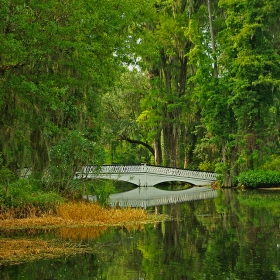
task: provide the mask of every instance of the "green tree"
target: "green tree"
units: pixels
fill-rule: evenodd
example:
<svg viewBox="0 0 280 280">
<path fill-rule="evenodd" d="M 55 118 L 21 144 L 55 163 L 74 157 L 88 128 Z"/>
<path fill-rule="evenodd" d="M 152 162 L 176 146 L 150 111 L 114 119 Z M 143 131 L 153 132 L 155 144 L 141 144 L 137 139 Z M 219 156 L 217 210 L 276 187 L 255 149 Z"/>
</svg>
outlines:
<svg viewBox="0 0 280 280">
<path fill-rule="evenodd" d="M 188 26 L 191 18 L 197 7 L 192 6 L 193 3 L 186 1 L 160 1 L 154 5 L 153 13 L 150 14 L 150 19 L 145 26 L 145 32 L 141 38 L 139 54 L 142 58 L 141 65 L 148 73 L 150 80 L 150 88 L 149 93 L 145 98 L 145 106 L 139 120 L 144 122 L 153 133 L 155 152 L 156 157 L 155 160 L 156 164 L 163 164 L 169 166 L 186 167 L 192 159 L 192 152 L 197 139 L 192 133 L 198 118 L 198 113 L 195 106 L 189 101 L 192 93 L 192 88 L 187 86 L 187 80 L 192 74 L 191 66 L 188 66 L 189 60 L 188 53 L 192 45 L 190 38 L 184 31 Z"/>
<path fill-rule="evenodd" d="M 63 2 L 54 0 L 44 3 L 23 0 L 15 2 L 1 1 L 1 10 L 0 35 L 1 39 L 0 70 L 0 84 L 1 88 L 0 105 L 1 118 L 0 125 L 0 150 L 3 154 L 4 163 L 9 163 L 9 167 L 13 170 L 27 166 L 32 167 L 33 174 L 41 178 L 50 164 L 50 150 L 55 146 L 60 144 L 65 130 L 80 133 L 81 147 L 86 139 L 90 141 L 96 141 L 100 138 L 102 123 L 102 109 L 100 105 L 100 98 L 102 93 L 107 91 L 123 66 L 125 47 L 127 41 L 128 23 L 131 19 L 128 9 L 134 7 L 137 11 L 137 3 L 130 1 L 123 2 L 117 1 L 79 1 Z"/>
<path fill-rule="evenodd" d="M 81 171 L 83 166 L 90 165 L 100 165 L 104 162 L 103 150 L 99 147 L 97 143 L 89 140 L 84 137 L 80 132 L 72 130 L 74 131 L 66 131 L 64 136 L 61 139 L 58 144 L 53 147 L 50 151 L 50 163 L 47 174 L 45 180 L 48 185 L 48 188 L 55 188 L 59 191 L 69 192 L 69 188 L 74 187 L 71 183 L 73 179 L 76 172 Z"/>
<path fill-rule="evenodd" d="M 141 112 L 141 106 L 142 100 L 147 93 L 149 87 L 146 75 L 143 73 L 134 69 L 133 71 L 127 70 L 121 75 L 120 80 L 116 82 L 112 90 L 103 95 L 102 100 L 102 106 L 104 107 L 105 125 L 103 131 L 105 140 L 110 158 L 109 162 L 118 163 L 128 163 L 128 164 L 153 161 L 154 151 L 153 147 L 150 144 L 150 137 L 146 127 L 140 124 L 137 120 Z"/>
<path fill-rule="evenodd" d="M 256 168 L 261 164 L 264 157 L 271 153 L 273 149 L 277 148 L 277 138 L 275 138 L 275 129 L 277 121 L 277 117 L 275 107 L 279 99 L 279 84 L 280 58 L 274 45 L 274 26 L 279 24 L 279 19 L 278 14 L 280 10 L 280 5 L 274 1 L 270 2 L 262 1 L 251 2 L 251 1 L 240 2 L 238 6 L 230 1 L 220 1 L 220 5 L 224 8 L 227 16 L 226 21 L 226 28 L 221 34 L 221 44 L 223 51 L 220 62 L 227 71 L 224 75 L 224 79 L 227 84 L 228 92 L 228 106 L 232 109 L 236 125 L 236 132 L 234 133 L 234 146 L 236 150 L 236 160 L 231 164 L 236 165 L 237 172 Z M 276 146 L 272 144 L 276 142 Z"/>
<path fill-rule="evenodd" d="M 193 79 L 201 109 L 203 127 L 205 128 L 205 140 L 208 146 L 214 143 L 220 155 L 222 161 L 217 170 L 223 173 L 224 178 L 223 185 L 232 187 L 236 175 L 241 171 L 256 168 L 262 163 L 264 158 L 279 146 L 279 140 L 277 134 L 279 130 L 277 122 L 279 95 L 279 55 L 275 47 L 279 41 L 275 26 L 280 22 L 277 13 L 280 4 L 262 1 L 219 1 L 220 12 L 225 18 L 225 23 L 221 26 L 218 14 L 213 13 L 216 32 L 216 50 L 213 49 L 213 39 L 211 44 L 205 28 L 196 21 L 192 39 L 195 47 L 191 50 L 191 58 L 196 67 L 196 73 Z M 217 64 L 218 76 L 214 74 L 211 66 Z M 212 44 L 212 50 L 206 47 Z M 195 148 L 199 151 L 199 145 Z"/>
</svg>

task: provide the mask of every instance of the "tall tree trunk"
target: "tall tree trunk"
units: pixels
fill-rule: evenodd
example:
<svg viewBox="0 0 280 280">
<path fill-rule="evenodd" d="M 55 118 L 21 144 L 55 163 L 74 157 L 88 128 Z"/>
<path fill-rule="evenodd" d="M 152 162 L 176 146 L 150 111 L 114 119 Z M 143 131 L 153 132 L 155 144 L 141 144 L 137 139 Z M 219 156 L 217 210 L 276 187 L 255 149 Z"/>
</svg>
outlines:
<svg viewBox="0 0 280 280">
<path fill-rule="evenodd" d="M 222 160 L 225 167 L 226 165 L 226 168 L 224 172 L 224 179 L 222 185 L 224 187 L 233 187 L 234 185 L 234 177 L 235 177 L 237 173 L 235 163 L 237 159 L 237 148 L 235 147 L 231 148 L 230 152 L 229 150 L 228 152 L 226 146 L 226 142 L 223 138 L 222 143 Z M 229 156 L 226 155 L 229 154 Z"/>
<path fill-rule="evenodd" d="M 170 152 L 171 154 L 170 146 L 170 142 L 169 140 L 171 136 L 170 127 L 171 126 L 164 122 L 163 125 L 162 129 L 163 133 L 163 162 L 165 166 L 170 166 Z"/>
<path fill-rule="evenodd" d="M 155 137 L 154 142 L 154 151 L 155 165 L 160 166 L 162 163 L 162 155 L 161 138 L 161 132 L 159 131 Z"/>
</svg>

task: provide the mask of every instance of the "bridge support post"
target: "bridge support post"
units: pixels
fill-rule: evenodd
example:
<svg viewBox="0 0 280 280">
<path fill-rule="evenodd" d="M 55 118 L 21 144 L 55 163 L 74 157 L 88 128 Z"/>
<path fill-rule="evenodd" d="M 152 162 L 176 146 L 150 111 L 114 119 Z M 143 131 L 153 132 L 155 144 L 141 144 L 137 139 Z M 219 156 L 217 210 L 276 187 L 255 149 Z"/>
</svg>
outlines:
<svg viewBox="0 0 280 280">
<path fill-rule="evenodd" d="M 143 169 L 143 171 L 145 175 L 145 181 L 143 185 L 145 187 L 149 186 L 148 185 L 147 178 L 147 164 L 146 163 L 142 163 Z M 140 187 L 140 184 L 139 185 Z"/>
</svg>

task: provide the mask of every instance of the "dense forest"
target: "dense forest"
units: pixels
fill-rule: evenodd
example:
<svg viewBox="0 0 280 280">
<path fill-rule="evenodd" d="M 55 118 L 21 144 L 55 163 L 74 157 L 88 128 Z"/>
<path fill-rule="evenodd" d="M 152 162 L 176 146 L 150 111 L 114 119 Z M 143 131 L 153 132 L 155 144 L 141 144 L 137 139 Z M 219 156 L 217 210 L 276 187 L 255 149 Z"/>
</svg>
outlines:
<svg viewBox="0 0 280 280">
<path fill-rule="evenodd" d="M 0 104 L 0 181 L 12 181 L 19 170 L 25 167 L 32 168 L 34 178 L 60 190 L 70 188 L 73 176 L 83 165 L 96 164 L 139 164 L 144 162 L 157 165 L 214 171 L 222 175 L 222 186 L 233 186 L 237 175 L 244 171 L 263 169 L 280 169 L 280 121 L 280 0 L 64 0 L 0 0 L 0 83 L 1 87 Z"/>
</svg>

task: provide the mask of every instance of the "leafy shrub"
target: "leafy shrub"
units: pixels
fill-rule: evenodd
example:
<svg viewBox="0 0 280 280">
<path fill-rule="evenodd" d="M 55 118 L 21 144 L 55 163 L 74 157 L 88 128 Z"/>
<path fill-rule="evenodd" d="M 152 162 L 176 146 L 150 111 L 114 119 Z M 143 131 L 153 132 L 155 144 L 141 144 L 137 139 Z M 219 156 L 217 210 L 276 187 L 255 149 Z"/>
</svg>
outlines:
<svg viewBox="0 0 280 280">
<path fill-rule="evenodd" d="M 215 169 L 215 164 L 210 162 L 211 161 L 202 161 L 204 162 L 199 163 L 198 169 L 202 171 L 214 171 Z"/>
<path fill-rule="evenodd" d="M 88 187 L 88 192 L 95 195 L 98 203 L 101 207 L 105 207 L 109 205 L 109 196 L 115 192 L 114 182 L 110 180 L 97 180 L 99 181 L 89 184 L 88 183 L 87 189 Z"/>
<path fill-rule="evenodd" d="M 98 204 L 103 207 L 108 206 L 109 202 L 109 198 L 110 194 L 114 193 L 115 189 L 115 188 L 112 182 L 108 180 L 109 181 L 103 181 L 102 183 L 95 186 L 94 187 L 94 192 L 96 196 L 97 200 Z"/>
<path fill-rule="evenodd" d="M 6 167 L 2 166 L 0 168 L 0 186 L 3 186 L 5 192 L 7 195 L 9 191 L 9 187 L 10 183 L 11 183 L 16 180 L 16 174 L 15 174 L 10 170 Z M 0 157 L 0 165 L 2 161 Z"/>
<path fill-rule="evenodd" d="M 280 156 L 274 155 L 273 155 L 267 160 L 266 161 L 261 168 L 261 169 L 266 170 L 272 170 L 279 171 L 280 173 Z"/>
<path fill-rule="evenodd" d="M 53 146 L 50 152 L 50 165 L 48 169 L 48 175 L 45 179 L 48 189 L 54 189 L 60 192 L 71 192 L 71 184 L 74 176 L 76 172 L 86 165 L 99 165 L 103 163 L 103 156 L 104 158 L 103 150 L 94 142 L 89 140 L 81 133 L 77 131 L 66 131 L 64 136 L 57 145 Z"/>
<path fill-rule="evenodd" d="M 259 170 L 251 170 L 249 171 L 240 173 L 238 177 L 238 185 L 250 188 L 271 187 L 276 186 L 280 186 L 280 172 L 268 170 L 269 171 Z"/>
<path fill-rule="evenodd" d="M 17 209 L 20 216 L 22 216 L 22 213 L 26 211 L 27 208 L 32 209 L 36 208 L 40 213 L 50 211 L 51 209 L 55 209 L 56 205 L 62 202 L 63 198 L 54 192 L 44 192 L 38 188 L 38 186 L 34 184 L 31 184 L 28 180 L 22 179 L 17 181 L 10 184 L 8 193 L 6 191 L 4 185 L 0 185 L 0 201 L 2 212 L 10 208 Z M 29 216 L 27 214 L 23 216 Z"/>
</svg>

